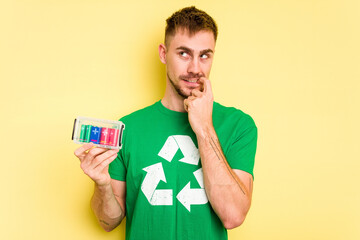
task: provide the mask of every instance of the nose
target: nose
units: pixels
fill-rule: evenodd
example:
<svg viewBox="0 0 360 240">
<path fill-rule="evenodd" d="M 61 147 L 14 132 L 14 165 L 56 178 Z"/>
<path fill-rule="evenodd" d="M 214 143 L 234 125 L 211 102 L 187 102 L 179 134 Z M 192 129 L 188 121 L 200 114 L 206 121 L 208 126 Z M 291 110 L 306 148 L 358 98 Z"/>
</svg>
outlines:
<svg viewBox="0 0 360 240">
<path fill-rule="evenodd" d="M 188 66 L 188 71 L 189 73 L 198 74 L 201 72 L 201 69 L 199 60 L 197 58 L 193 58 L 190 62 Z"/>
</svg>

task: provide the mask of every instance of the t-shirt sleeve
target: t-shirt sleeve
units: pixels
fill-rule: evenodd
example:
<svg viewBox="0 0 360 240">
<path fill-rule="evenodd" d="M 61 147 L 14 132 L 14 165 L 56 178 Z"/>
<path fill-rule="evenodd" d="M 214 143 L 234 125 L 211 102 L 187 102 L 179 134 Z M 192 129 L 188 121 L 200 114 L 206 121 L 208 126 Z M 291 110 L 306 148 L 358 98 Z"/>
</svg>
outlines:
<svg viewBox="0 0 360 240">
<path fill-rule="evenodd" d="M 253 169 L 254 169 L 255 156 L 257 145 L 257 137 L 258 135 L 257 128 L 252 118 L 248 115 L 244 123 L 240 124 L 240 126 L 235 130 L 236 134 L 234 138 L 233 142 L 226 156 L 228 162 L 231 168 L 245 171 L 249 173 L 254 177 Z"/>
<path fill-rule="evenodd" d="M 114 161 L 110 163 L 108 171 L 110 175 L 111 178 L 117 180 L 122 181 L 126 181 L 126 171 L 127 173 L 125 162 L 125 152 L 126 146 L 124 146 L 124 144 L 126 137 L 126 125 L 123 134 L 122 143 L 122 147 L 120 151 L 118 153 L 117 157 Z"/>
<path fill-rule="evenodd" d="M 126 181 L 126 170 L 125 166 L 121 152 L 123 150 L 120 150 L 117 157 L 109 166 L 109 171 L 108 169 L 111 178 L 117 180 L 122 181 Z"/>
</svg>

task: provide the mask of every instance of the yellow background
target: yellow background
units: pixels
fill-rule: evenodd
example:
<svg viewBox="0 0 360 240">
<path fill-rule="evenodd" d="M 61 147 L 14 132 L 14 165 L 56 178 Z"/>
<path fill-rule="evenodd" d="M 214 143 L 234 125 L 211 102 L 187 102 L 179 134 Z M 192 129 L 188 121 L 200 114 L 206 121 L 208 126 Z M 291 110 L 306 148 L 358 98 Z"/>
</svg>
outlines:
<svg viewBox="0 0 360 240">
<path fill-rule="evenodd" d="M 214 17 L 219 27 L 219 35 L 211 78 L 216 101 L 239 108 L 253 116 L 259 129 L 259 139 L 255 167 L 255 181 L 252 207 L 244 224 L 238 228 L 229 232 L 229 239 L 293 239 L 360 239 L 359 141 L 360 105 L 360 0 L 238 1 L 166 1 L 52 0 L 12 1 L 0 0 L 0 73 L 1 85 L 0 104 L 1 108 L 0 239 L 124 239 L 124 223 L 112 233 L 106 233 L 98 225 L 88 205 L 94 184 L 82 172 L 72 151 L 79 146 L 71 141 L 73 119 L 78 116 L 115 119 L 157 101 L 164 94 L 165 70 L 158 58 L 157 47 L 163 40 L 165 19 L 177 9 L 194 4 Z"/>
</svg>

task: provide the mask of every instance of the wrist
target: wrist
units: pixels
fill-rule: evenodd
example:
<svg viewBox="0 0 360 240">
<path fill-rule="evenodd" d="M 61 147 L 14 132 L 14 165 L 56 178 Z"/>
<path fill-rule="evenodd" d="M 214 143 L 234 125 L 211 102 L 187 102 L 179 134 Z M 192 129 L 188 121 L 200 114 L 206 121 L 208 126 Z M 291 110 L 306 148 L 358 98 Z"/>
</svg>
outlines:
<svg viewBox="0 0 360 240">
<path fill-rule="evenodd" d="M 106 192 L 111 189 L 112 189 L 110 181 L 109 183 L 104 183 L 98 184 L 100 183 L 95 182 L 95 188 L 97 188 L 99 192 Z"/>
<path fill-rule="evenodd" d="M 97 176 L 91 179 L 94 181 L 95 185 L 101 188 L 104 188 L 108 186 L 111 186 L 111 179 L 110 175 L 106 176 Z"/>
<path fill-rule="evenodd" d="M 202 128 L 195 132 L 196 135 L 198 139 L 198 141 L 203 140 L 204 140 L 210 136 L 214 133 L 215 133 L 215 131 L 212 123 L 210 124 L 206 124 L 202 126 Z"/>
</svg>

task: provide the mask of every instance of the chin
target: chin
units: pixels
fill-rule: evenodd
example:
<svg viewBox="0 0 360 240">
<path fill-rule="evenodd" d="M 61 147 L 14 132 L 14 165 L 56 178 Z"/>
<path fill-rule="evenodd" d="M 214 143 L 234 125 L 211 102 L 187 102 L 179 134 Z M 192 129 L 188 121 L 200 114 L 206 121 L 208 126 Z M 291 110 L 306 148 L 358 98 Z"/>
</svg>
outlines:
<svg viewBox="0 0 360 240">
<path fill-rule="evenodd" d="M 185 99 L 189 97 L 190 95 L 191 97 L 191 91 L 193 90 L 186 88 L 180 88 L 182 89 L 176 88 L 178 89 L 175 89 L 178 95 Z"/>
</svg>

